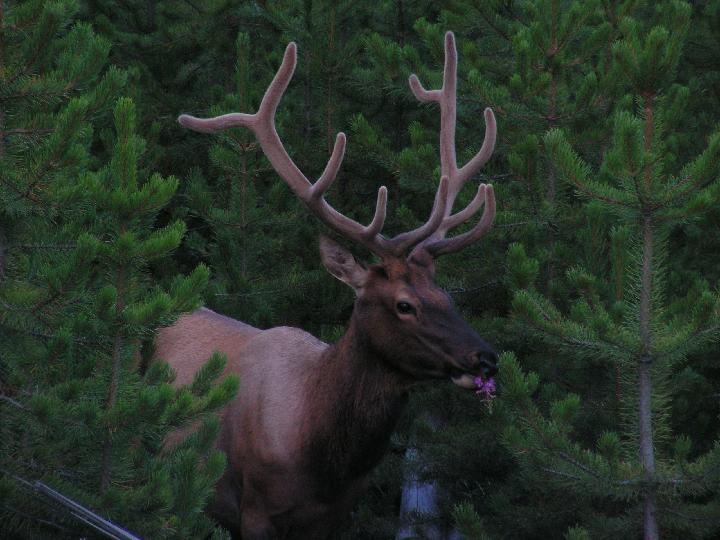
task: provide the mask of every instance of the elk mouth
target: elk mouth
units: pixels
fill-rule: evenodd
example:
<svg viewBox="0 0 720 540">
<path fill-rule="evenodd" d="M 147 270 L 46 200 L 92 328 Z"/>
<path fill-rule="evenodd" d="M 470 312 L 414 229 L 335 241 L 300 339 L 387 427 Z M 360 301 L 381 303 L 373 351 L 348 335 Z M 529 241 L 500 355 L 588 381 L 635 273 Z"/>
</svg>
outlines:
<svg viewBox="0 0 720 540">
<path fill-rule="evenodd" d="M 449 374 L 452 381 L 456 385 L 466 389 L 474 390 L 478 393 L 482 393 L 489 396 L 495 393 L 496 384 L 493 377 L 497 372 L 498 355 L 491 349 L 487 348 L 473 352 L 464 357 L 462 362 L 459 362 L 450 367 Z"/>
<path fill-rule="evenodd" d="M 463 388 L 471 390 L 477 387 L 475 380 L 481 375 L 475 374 L 465 371 L 458 369 L 451 369 L 450 376 L 453 383 Z"/>
</svg>

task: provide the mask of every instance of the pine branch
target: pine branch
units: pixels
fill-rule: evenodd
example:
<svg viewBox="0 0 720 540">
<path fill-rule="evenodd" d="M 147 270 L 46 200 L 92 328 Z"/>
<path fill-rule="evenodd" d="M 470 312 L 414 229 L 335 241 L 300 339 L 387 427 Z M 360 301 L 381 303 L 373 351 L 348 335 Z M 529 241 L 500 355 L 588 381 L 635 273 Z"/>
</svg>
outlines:
<svg viewBox="0 0 720 540">
<path fill-rule="evenodd" d="M 655 359 L 660 360 L 664 360 L 675 356 L 685 350 L 697 347 L 699 341 L 701 344 L 705 340 L 711 341 L 717 339 L 720 334 L 720 324 L 700 329 L 687 336 L 682 342 L 671 349 L 663 352 L 654 354 Z"/>
<path fill-rule="evenodd" d="M 10 397 L 3 394 L 0 394 L 0 400 L 5 402 L 11 405 L 16 408 L 24 411 L 28 411 L 28 409 L 23 405 L 19 402 Z"/>
<path fill-rule="evenodd" d="M 30 491 L 43 495 L 55 503 L 69 511 L 72 517 L 90 527 L 104 536 L 116 540 L 143 540 L 133 534 L 109 521 L 99 515 L 39 481 L 30 482 L 5 470 L 0 469 L 5 474 L 10 477 Z M 29 519 L 46 525 L 50 525 L 66 533 L 71 534 L 69 530 L 50 521 L 33 516 L 25 515 Z"/>
<path fill-rule="evenodd" d="M 706 522 L 716 524 L 717 522 L 717 517 L 715 516 L 704 517 L 696 516 L 690 516 L 673 509 L 668 506 L 662 506 L 663 512 L 679 517 L 687 521 L 696 522 Z"/>
<path fill-rule="evenodd" d="M 564 478 L 573 480 L 579 482 L 583 480 L 581 477 L 557 470 L 546 467 L 540 469 L 542 470 L 555 475 Z"/>
</svg>

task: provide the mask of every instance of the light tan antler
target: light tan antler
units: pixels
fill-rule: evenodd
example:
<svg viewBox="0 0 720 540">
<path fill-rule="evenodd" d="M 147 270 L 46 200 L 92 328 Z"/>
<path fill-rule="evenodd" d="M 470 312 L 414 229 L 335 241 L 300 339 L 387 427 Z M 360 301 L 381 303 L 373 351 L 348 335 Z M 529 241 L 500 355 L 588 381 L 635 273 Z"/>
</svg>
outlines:
<svg viewBox="0 0 720 540">
<path fill-rule="evenodd" d="M 275 115 L 277 107 L 293 75 L 297 59 L 296 43 L 290 43 L 286 49 L 281 66 L 265 93 L 258 110 L 255 114 L 233 113 L 207 119 L 201 119 L 182 114 L 178 120 L 184 126 L 199 132 L 209 133 L 233 127 L 245 127 L 253 131 L 263 151 L 276 171 L 291 189 L 322 222 L 348 238 L 359 243 L 381 257 L 402 255 L 409 249 L 432 235 L 442 224 L 446 214 L 449 192 L 447 179 L 441 179 L 430 216 L 426 223 L 414 230 L 403 233 L 391 239 L 385 238 L 381 233 L 386 215 L 387 191 L 385 185 L 379 188 L 374 217 L 369 225 L 365 226 L 338 212 L 324 198 L 324 194 L 335 179 L 343 158 L 346 140 L 344 132 L 337 135 L 333 151 L 320 178 L 313 185 L 304 175 L 289 156 L 278 135 L 275 126 Z"/>
<path fill-rule="evenodd" d="M 457 55 L 454 34 L 448 31 L 445 35 L 445 59 L 442 88 L 438 90 L 426 90 L 414 74 L 409 77 L 410 87 L 417 99 L 423 102 L 439 102 L 441 120 L 440 139 L 441 176 L 447 179 L 449 184 L 443 219 L 437 230 L 416 247 L 426 249 L 433 257 L 459 250 L 481 238 L 491 227 L 495 214 L 495 199 L 492 185 L 480 184 L 475 198 L 462 211 L 452 214 L 453 205 L 458 194 L 469 178 L 479 170 L 490 158 L 494 149 L 497 131 L 495 118 L 491 109 L 485 108 L 484 115 L 486 124 L 484 141 L 479 151 L 467 164 L 459 169 L 457 165 L 455 142 L 456 118 Z M 445 238 L 448 231 L 471 218 L 484 203 L 485 207 L 480 221 L 471 230 L 451 238 Z"/>
</svg>

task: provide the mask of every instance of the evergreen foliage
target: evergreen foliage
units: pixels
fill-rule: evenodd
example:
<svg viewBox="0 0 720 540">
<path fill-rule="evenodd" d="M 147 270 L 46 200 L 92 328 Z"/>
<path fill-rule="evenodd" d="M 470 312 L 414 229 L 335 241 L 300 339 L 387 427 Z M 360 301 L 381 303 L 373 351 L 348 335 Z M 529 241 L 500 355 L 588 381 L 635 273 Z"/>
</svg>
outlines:
<svg viewBox="0 0 720 540">
<path fill-rule="evenodd" d="M 8 76 L 26 81 L 11 88 L 11 99 L 21 104 L 6 117 L 21 123 L 2 126 L 12 138 L 4 143 L 3 220 L 9 222 L 6 266 L 0 292 L 3 304 L 0 376 L 2 395 L 0 466 L 2 473 L 2 537 L 39 538 L 77 536 L 83 528 L 66 513 L 33 501 L 38 495 L 25 491 L 18 479 L 41 479 L 139 534 L 158 538 L 202 538 L 215 528 L 202 512 L 224 467 L 224 456 L 211 448 L 219 425 L 210 414 L 234 396 L 238 382 L 230 377 L 217 386 L 210 384 L 221 374 L 225 360 L 213 357 L 189 388 L 173 389 L 170 368 L 158 361 L 143 373 L 139 366 L 140 342 L 182 312 L 193 309 L 208 278 L 208 268 L 201 266 L 187 277 L 177 277 L 167 291 L 154 284 L 147 271 L 149 262 L 166 256 L 179 245 L 186 226 L 180 220 L 158 229 L 155 218 L 177 190 L 178 180 L 157 175 L 145 178 L 138 168 L 145 142 L 135 134 L 135 105 L 125 97 L 115 107 L 116 134 L 109 164 L 92 171 L 88 150 L 93 139 L 89 119 L 110 102 L 123 83 L 124 74 L 115 68 L 102 71 L 109 44 L 94 35 L 88 25 L 75 25 L 64 35 L 62 29 L 73 14 L 72 5 L 48 4 L 33 13 L 29 3 L 11 14 L 14 27 L 22 17 L 37 16 L 39 37 L 48 38 L 59 32 L 55 53 L 56 63 L 41 70 L 47 81 L 28 76 L 35 69 L 18 50 Z M 195 434 L 173 448 L 163 449 L 166 435 L 199 420 L 203 423 Z M 68 90 L 77 86 L 85 92 L 64 100 L 63 77 Z M 32 101 L 40 91 L 56 100 Z M 37 137 L 20 143 L 15 138 L 30 133 Z"/>
<path fill-rule="evenodd" d="M 672 1 L 658 8 L 656 16 L 643 24 L 626 16 L 620 25 L 624 37 L 613 45 L 613 57 L 626 88 L 636 99 L 637 116 L 621 108 L 614 114 L 612 140 L 597 173 L 576 153 L 561 130 L 551 130 L 544 138 L 559 171 L 576 189 L 580 196 L 614 217 L 615 227 L 607 232 L 614 248 L 609 265 L 591 269 L 578 265 L 567 270 L 567 280 L 575 287 L 574 301 L 563 311 L 527 283 L 514 294 L 513 311 L 564 357 L 606 368 L 599 381 L 617 415 L 606 431 L 594 434 L 593 451 L 575 442 L 574 426 L 581 401 L 576 393 L 552 399 L 546 416 L 530 398 L 537 389 L 537 379 L 524 376 L 511 356 L 502 367 L 505 390 L 518 420 L 504 434 L 528 474 L 538 474 L 563 487 L 576 498 L 585 497 L 594 511 L 583 521 L 594 537 L 630 536 L 642 532 L 645 538 L 657 538 L 661 529 L 665 536 L 701 536 L 717 529 L 717 503 L 710 487 L 716 474 L 711 465 L 715 449 L 694 448 L 689 438 L 673 432 L 669 418 L 676 374 L 692 366 L 687 356 L 707 349 L 720 335 L 720 304 L 716 293 L 703 281 L 671 291 L 667 287 L 668 234 L 677 222 L 699 216 L 717 202 L 720 191 L 720 137 L 712 133 L 703 152 L 683 166 L 678 163 L 676 134 L 666 128 L 680 123 L 685 90 L 672 86 L 690 16 L 690 6 Z M 522 282 L 525 271 L 514 281 Z"/>
</svg>

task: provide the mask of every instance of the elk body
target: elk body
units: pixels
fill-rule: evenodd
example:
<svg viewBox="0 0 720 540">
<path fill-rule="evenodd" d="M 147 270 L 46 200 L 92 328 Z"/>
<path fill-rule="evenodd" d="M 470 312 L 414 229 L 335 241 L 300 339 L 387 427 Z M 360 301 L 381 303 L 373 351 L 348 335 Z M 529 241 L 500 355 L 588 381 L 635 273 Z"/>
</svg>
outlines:
<svg viewBox="0 0 720 540">
<path fill-rule="evenodd" d="M 382 234 L 387 196 L 384 186 L 379 190 L 374 219 L 366 227 L 334 210 L 322 196 L 336 176 L 344 152 L 345 136 L 340 133 L 327 166 L 317 183 L 311 184 L 287 154 L 274 128 L 275 110 L 293 74 L 296 61 L 295 43 L 288 45 L 281 67 L 269 87 L 256 114 L 230 114 L 205 120 L 181 115 L 180 124 L 205 133 L 242 125 L 252 130 L 273 167 L 295 193 L 322 222 L 341 235 L 373 251 L 381 262 L 365 267 L 341 246 L 323 236 L 320 241 L 321 258 L 330 273 L 356 290 L 356 302 L 347 331 L 337 343 L 329 345 L 296 328 L 283 327 L 260 330 L 203 308 L 159 332 L 155 356 L 168 361 L 177 373 L 176 385 L 189 383 L 201 362 L 217 349 L 228 356 L 227 373 L 238 373 L 242 381 L 239 396 L 220 413 L 222 427 L 217 446 L 227 454 L 228 466 L 218 485 L 211 513 L 237 537 L 246 540 L 281 538 L 327 538 L 351 509 L 364 488 L 367 478 L 384 454 L 411 385 L 419 380 L 451 378 L 459 386 L 473 389 L 475 377 L 489 378 L 496 370 L 496 353 L 457 313 L 448 294 L 434 284 L 434 260 L 438 256 L 464 248 L 488 232 L 496 212 L 492 186 L 480 184 L 476 197 L 461 212 L 451 212 L 456 196 L 468 179 L 491 157 L 497 131 L 491 110 L 485 110 L 486 132 L 481 150 L 463 167 L 457 168 L 455 153 L 456 92 L 456 49 L 452 33 L 445 37 L 444 81 L 441 90 L 425 90 L 414 75 L 409 83 L 418 100 L 439 102 L 441 114 L 440 144 L 441 178 L 429 220 L 418 228 L 389 239 Z M 465 233 L 446 239 L 449 230 L 472 217 L 484 205 L 479 223 Z"/>
</svg>

